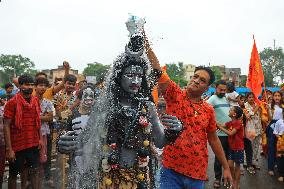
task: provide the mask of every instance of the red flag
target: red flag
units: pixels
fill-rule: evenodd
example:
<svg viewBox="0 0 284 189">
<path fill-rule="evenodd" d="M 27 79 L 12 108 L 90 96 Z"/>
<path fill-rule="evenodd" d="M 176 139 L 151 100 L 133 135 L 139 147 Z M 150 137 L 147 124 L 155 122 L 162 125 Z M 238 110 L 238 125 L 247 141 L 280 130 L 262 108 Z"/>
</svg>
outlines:
<svg viewBox="0 0 284 189">
<path fill-rule="evenodd" d="M 261 94 L 262 90 L 262 84 L 264 84 L 264 77 L 262 69 L 262 67 L 260 59 L 256 45 L 254 37 L 253 36 L 254 42 L 253 47 L 252 49 L 250 61 L 249 70 L 246 86 L 251 89 L 257 99 L 260 94 Z"/>
</svg>

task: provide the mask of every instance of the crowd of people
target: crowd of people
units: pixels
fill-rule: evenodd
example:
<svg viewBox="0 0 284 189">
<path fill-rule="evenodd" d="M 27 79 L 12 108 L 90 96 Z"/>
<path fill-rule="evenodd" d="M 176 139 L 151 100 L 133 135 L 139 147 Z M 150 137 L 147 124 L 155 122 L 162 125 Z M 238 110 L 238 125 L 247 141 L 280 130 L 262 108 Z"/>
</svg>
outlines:
<svg viewBox="0 0 284 189">
<path fill-rule="evenodd" d="M 283 94 L 279 90 L 273 93 L 268 90 L 264 91 L 260 100 L 251 92 L 247 93 L 245 96 L 237 94 L 233 87 L 231 82 L 220 81 L 216 83 L 216 93 L 207 100 L 208 103 L 212 104 L 215 110 L 218 130 L 217 133 L 228 160 L 234 160 L 235 165 L 234 167 L 230 161 L 231 172 L 235 174 L 236 182 L 240 183 L 240 175 L 243 174 L 245 167 L 247 169 L 248 173 L 254 175 L 260 168 L 260 155 L 267 157 L 268 173 L 271 177 L 275 175 L 275 167 L 277 167 L 279 181 L 283 183 L 283 154 L 283 140 L 282 138 L 284 129 L 283 120 Z M 215 189 L 220 187 L 222 175 L 222 168 L 217 158 L 215 159 L 214 166 L 215 178 L 214 185 Z M 231 121 L 235 122 L 233 125 Z"/>
<path fill-rule="evenodd" d="M 109 76 L 103 83 L 92 84 L 85 81 L 78 82 L 76 76 L 69 74 L 69 62 L 64 61 L 65 76 L 50 85 L 46 74 L 40 72 L 33 76 L 24 74 L 4 86 L 5 94 L 0 97 L 0 185 L 2 185 L 6 159 L 9 163 L 9 172 L 8 185 L 10 189 L 16 188 L 17 175 L 20 174 L 21 188 L 26 188 L 28 184 L 34 189 L 44 186 L 55 187 L 51 172 L 51 154 L 53 146 L 53 132 L 58 133 L 57 148 L 58 152 L 68 155 L 70 167 L 67 188 L 101 188 L 150 189 L 154 188 L 169 189 L 189 188 L 200 189 L 204 188 L 207 179 L 208 157 L 208 142 L 216 156 L 214 164 L 215 179 L 213 186 L 218 189 L 223 185 L 229 188 L 239 189 L 241 176 L 246 168 L 249 174 L 256 174 L 260 167 L 260 155 L 267 157 L 267 173 L 271 176 L 278 175 L 278 182 L 283 182 L 284 172 L 284 96 L 281 91 L 272 92 L 265 89 L 260 100 L 251 92 L 243 96 L 237 93 L 232 82 L 216 81 L 213 71 L 207 67 L 197 67 L 192 78 L 184 90 L 170 79 L 166 72 L 161 66 L 144 33 L 132 37 L 126 48 L 126 52 L 115 61 Z M 203 95 L 213 83 L 217 86 L 215 94 L 205 99 Z M 158 98 L 153 97 L 155 85 L 159 87 Z"/>
</svg>

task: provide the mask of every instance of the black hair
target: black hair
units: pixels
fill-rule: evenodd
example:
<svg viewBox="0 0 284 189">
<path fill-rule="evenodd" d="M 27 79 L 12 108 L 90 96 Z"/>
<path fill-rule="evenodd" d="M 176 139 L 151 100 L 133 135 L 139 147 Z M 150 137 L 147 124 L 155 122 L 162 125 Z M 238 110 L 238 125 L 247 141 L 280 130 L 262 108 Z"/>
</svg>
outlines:
<svg viewBox="0 0 284 189">
<path fill-rule="evenodd" d="M 35 76 L 36 78 L 40 75 L 44 75 L 46 78 L 48 77 L 46 73 L 42 72 L 38 72 L 38 74 L 37 72 Z"/>
<path fill-rule="evenodd" d="M 214 84 L 215 78 L 214 72 L 210 69 L 212 68 L 209 67 L 201 66 L 197 66 L 199 67 L 196 67 L 194 73 L 198 71 L 199 70 L 203 70 L 207 72 L 209 74 L 210 78 L 208 85 L 208 86 L 212 84 L 213 82 Z"/>
<path fill-rule="evenodd" d="M 26 74 L 22 75 L 18 78 L 18 80 L 19 85 L 27 84 L 32 83 L 34 84 L 35 82 L 34 78 L 30 75 Z"/>
<path fill-rule="evenodd" d="M 272 91 L 268 89 L 264 89 L 262 92 L 262 96 L 266 93 L 272 93 L 270 94 L 274 93 Z"/>
<path fill-rule="evenodd" d="M 11 84 L 13 83 L 6 83 L 4 86 L 4 87 L 6 90 L 11 87 L 15 87 Z"/>
<path fill-rule="evenodd" d="M 220 85 L 226 85 L 227 87 L 227 84 L 225 80 L 220 80 L 216 82 L 216 88 Z"/>
<path fill-rule="evenodd" d="M 227 84 L 227 88 L 230 93 L 234 91 L 235 91 L 235 84 L 232 82 L 228 82 Z"/>
<path fill-rule="evenodd" d="M 49 84 L 49 82 L 46 78 L 38 77 L 40 78 L 36 78 L 35 86 L 36 84 L 36 86 L 40 84 L 45 84 L 48 88 Z"/>
<path fill-rule="evenodd" d="M 236 118 L 238 119 L 241 118 L 242 114 L 243 116 L 243 111 L 241 107 L 237 106 L 233 106 L 234 110 L 236 114 Z"/>
<path fill-rule="evenodd" d="M 249 92 L 246 94 L 246 98 L 247 100 L 249 96 L 252 95 L 253 95 L 254 98 L 256 98 L 253 92 Z"/>
<path fill-rule="evenodd" d="M 68 80 L 68 82 L 76 83 L 77 79 L 78 78 L 74 75 L 70 74 L 68 74 L 65 79 L 65 84 Z"/>
<path fill-rule="evenodd" d="M 239 95 L 240 99 L 246 99 L 246 97 L 244 95 L 240 94 Z"/>
<path fill-rule="evenodd" d="M 57 78 L 57 76 L 54 80 L 54 82 L 62 81 L 64 79 L 62 78 Z"/>
</svg>

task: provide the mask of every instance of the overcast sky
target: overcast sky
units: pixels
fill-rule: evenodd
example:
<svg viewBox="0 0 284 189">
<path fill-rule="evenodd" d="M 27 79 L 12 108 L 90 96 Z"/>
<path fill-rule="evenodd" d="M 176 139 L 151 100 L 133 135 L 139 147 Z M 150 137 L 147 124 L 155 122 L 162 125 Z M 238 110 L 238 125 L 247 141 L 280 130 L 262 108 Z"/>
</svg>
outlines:
<svg viewBox="0 0 284 189">
<path fill-rule="evenodd" d="M 34 61 L 37 69 L 56 68 L 63 60 L 67 60 L 71 63 L 71 67 L 82 71 L 87 64 L 94 61 L 106 64 L 111 64 L 118 54 L 124 50 L 124 46 L 128 40 L 128 32 L 125 25 L 129 13 L 146 17 L 145 29 L 153 43 L 153 47 L 161 64 L 182 61 L 187 64 L 204 65 L 225 65 L 229 67 L 241 67 L 243 74 L 247 74 L 248 67 L 253 41 L 251 35 L 255 34 L 257 46 L 259 51 L 266 47 L 273 47 L 273 39 L 276 39 L 276 46 L 284 46 L 284 0 L 176 0 L 172 1 L 160 0 L 44 0 L 1 0 L 0 5 L 0 54 L 20 54 Z"/>
</svg>

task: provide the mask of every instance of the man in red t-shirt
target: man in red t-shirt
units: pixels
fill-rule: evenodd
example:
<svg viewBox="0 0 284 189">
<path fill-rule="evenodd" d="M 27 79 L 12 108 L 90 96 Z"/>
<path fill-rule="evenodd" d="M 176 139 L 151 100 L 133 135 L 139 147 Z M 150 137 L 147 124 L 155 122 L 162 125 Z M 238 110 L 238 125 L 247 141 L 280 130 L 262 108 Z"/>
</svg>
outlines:
<svg viewBox="0 0 284 189">
<path fill-rule="evenodd" d="M 174 83 L 168 76 L 164 70 L 160 76 L 159 81 L 159 87 L 165 99 L 167 107 L 166 110 L 167 114 L 175 116 L 183 122 L 183 129 L 174 142 L 171 143 L 164 148 L 163 157 L 163 166 L 161 170 L 160 187 L 162 189 L 167 189 L 171 188 L 178 189 L 188 188 L 203 189 L 206 178 L 206 172 L 208 164 L 208 158 L 207 141 L 208 141 L 212 149 L 224 168 L 224 175 L 225 185 L 232 181 L 232 177 L 230 171 L 225 155 L 220 142 L 215 132 L 216 130 L 216 124 L 215 115 L 213 107 L 201 99 L 202 94 L 207 91 L 209 87 L 214 81 L 214 74 L 210 68 L 200 67 L 195 70 L 194 76 L 189 82 L 186 90 L 181 90 L 179 86 Z M 145 35 L 145 44 L 147 55 L 154 69 L 157 73 L 162 71 L 157 58 L 151 48 Z"/>
<path fill-rule="evenodd" d="M 244 161 L 244 130 L 243 125 L 241 120 L 240 120 L 243 114 L 243 111 L 241 107 L 237 106 L 232 106 L 229 112 L 229 117 L 231 117 L 232 121 L 225 123 L 225 125 L 218 124 L 218 128 L 227 134 L 228 134 L 229 151 L 228 152 L 228 161 L 231 171 L 234 175 L 234 188 L 238 189 L 239 188 L 240 176 L 240 166 Z"/>
<path fill-rule="evenodd" d="M 40 120 L 40 107 L 38 98 L 33 96 L 32 95 L 34 84 L 34 80 L 32 76 L 27 75 L 23 75 L 18 78 L 19 84 L 20 92 L 16 94 L 13 98 L 8 101 L 5 107 L 4 112 L 4 132 L 6 148 L 6 158 L 9 162 L 9 174 L 8 187 L 11 189 L 16 189 L 16 184 L 17 174 L 20 173 L 21 177 L 21 188 L 25 188 L 26 182 L 27 173 L 29 173 L 32 187 L 34 189 L 38 188 L 38 177 L 39 155 L 39 148 L 41 148 L 42 144 L 40 128 L 41 125 Z"/>
</svg>

